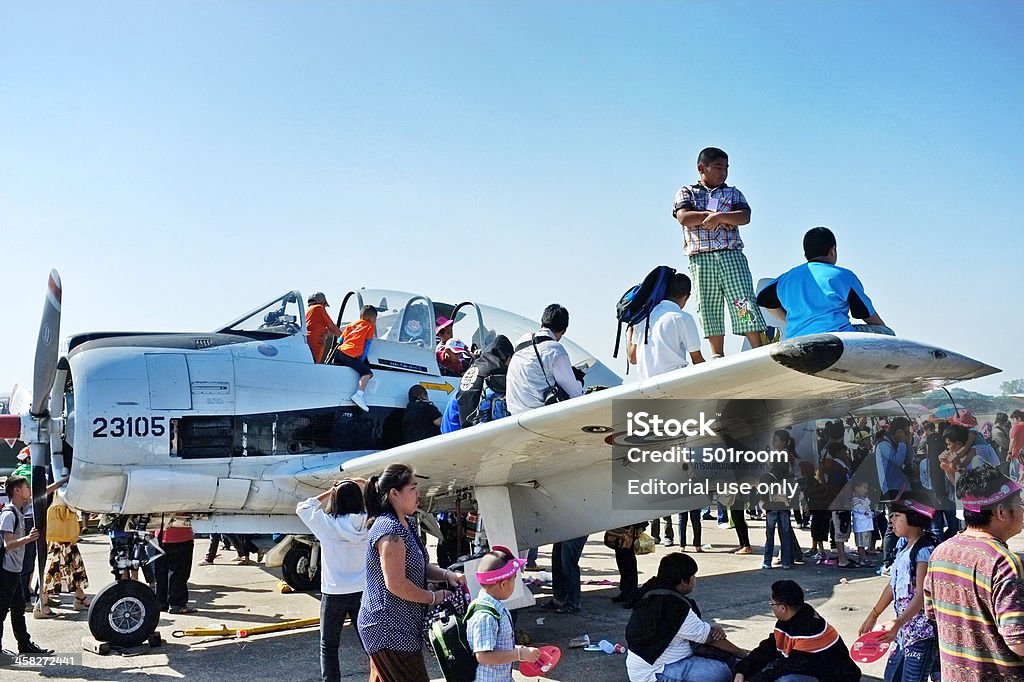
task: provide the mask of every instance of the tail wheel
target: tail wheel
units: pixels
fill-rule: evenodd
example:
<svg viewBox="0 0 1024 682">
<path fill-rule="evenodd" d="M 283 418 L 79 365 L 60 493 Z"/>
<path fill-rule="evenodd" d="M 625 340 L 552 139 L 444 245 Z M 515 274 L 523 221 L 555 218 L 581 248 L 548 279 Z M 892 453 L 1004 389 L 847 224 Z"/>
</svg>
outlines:
<svg viewBox="0 0 1024 682">
<path fill-rule="evenodd" d="M 156 595 L 146 584 L 133 580 L 122 580 L 104 587 L 93 599 L 88 614 L 88 620 L 90 631 L 96 640 L 110 643 L 116 646 L 130 647 L 141 645 L 155 632 L 160 616 L 160 607 Z"/>
<path fill-rule="evenodd" d="M 303 543 L 294 543 L 284 557 L 282 569 L 285 582 L 296 591 L 314 591 L 320 587 L 320 567 L 319 562 L 314 572 L 310 573 L 310 563 L 311 547 Z"/>
</svg>

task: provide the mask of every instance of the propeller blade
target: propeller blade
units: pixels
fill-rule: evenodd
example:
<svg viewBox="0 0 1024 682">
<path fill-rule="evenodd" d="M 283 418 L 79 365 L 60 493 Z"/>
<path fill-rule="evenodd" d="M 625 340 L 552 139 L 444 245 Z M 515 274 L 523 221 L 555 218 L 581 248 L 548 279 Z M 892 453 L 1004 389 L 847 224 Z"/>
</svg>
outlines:
<svg viewBox="0 0 1024 682">
<path fill-rule="evenodd" d="M 46 525 L 46 517 L 48 506 L 46 491 L 47 486 L 46 475 L 46 463 L 49 458 L 49 449 L 48 445 L 32 443 L 30 447 L 32 467 L 32 484 L 34 523 L 40 535 L 36 541 L 37 551 L 37 579 L 41 585 L 44 578 L 47 558 Z"/>
<path fill-rule="evenodd" d="M 62 292 L 59 275 L 56 270 L 51 269 L 37 343 L 34 366 L 33 391 L 30 414 L 38 423 L 38 430 L 30 444 L 32 471 L 32 486 L 34 521 L 40 537 L 36 540 L 38 569 L 37 579 L 41 582 L 44 578 L 47 558 L 46 528 L 47 496 L 46 467 L 50 458 L 50 450 L 48 438 L 43 442 L 38 442 L 41 437 L 45 437 L 50 426 L 48 407 L 51 390 L 56 376 L 58 359 Z"/>
<path fill-rule="evenodd" d="M 61 300 L 62 292 L 59 275 L 56 270 L 51 270 L 41 322 L 35 357 L 31 414 L 40 416 L 45 413 L 57 368 L 61 312 Z"/>
</svg>

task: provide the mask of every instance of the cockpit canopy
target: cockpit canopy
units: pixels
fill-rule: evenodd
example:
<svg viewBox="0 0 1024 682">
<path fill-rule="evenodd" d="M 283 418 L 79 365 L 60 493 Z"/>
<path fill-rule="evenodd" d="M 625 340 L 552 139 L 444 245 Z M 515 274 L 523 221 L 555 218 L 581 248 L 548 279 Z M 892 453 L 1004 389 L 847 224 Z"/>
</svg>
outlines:
<svg viewBox="0 0 1024 682">
<path fill-rule="evenodd" d="M 505 310 L 469 301 L 454 304 L 434 301 L 424 295 L 392 290 L 366 288 L 348 292 L 342 300 L 337 319 L 341 327 L 357 319 L 362 308 L 367 305 L 373 305 L 378 311 L 375 340 L 371 345 L 371 365 L 375 356 L 382 357 L 386 349 L 401 349 L 402 358 L 412 358 L 412 362 L 404 362 L 394 368 L 432 373 L 437 366 L 434 360 L 436 319 L 441 316 L 453 320 L 454 338 L 461 340 L 473 351 L 483 350 L 498 334 L 504 334 L 513 344 L 522 336 L 539 328 L 538 322 Z M 305 310 L 302 295 L 292 290 L 216 331 L 220 333 L 245 335 L 251 338 L 267 339 L 305 333 Z M 590 353 L 564 336 L 561 342 L 566 349 L 574 366 L 587 374 L 586 385 L 618 385 L 622 380 Z"/>
<path fill-rule="evenodd" d="M 291 291 L 252 311 L 216 331 L 218 333 L 241 334 L 255 338 L 271 338 L 277 336 L 287 336 L 304 332 L 305 322 L 305 311 L 299 291 Z"/>
</svg>

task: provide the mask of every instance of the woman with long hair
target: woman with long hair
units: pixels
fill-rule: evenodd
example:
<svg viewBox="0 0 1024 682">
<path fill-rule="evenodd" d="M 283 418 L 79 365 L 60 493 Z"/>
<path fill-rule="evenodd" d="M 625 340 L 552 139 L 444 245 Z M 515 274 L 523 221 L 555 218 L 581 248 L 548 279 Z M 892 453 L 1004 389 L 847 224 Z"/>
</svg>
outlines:
<svg viewBox="0 0 1024 682">
<path fill-rule="evenodd" d="M 347 616 L 355 626 L 365 581 L 365 558 L 368 528 L 361 485 L 366 483 L 360 479 L 335 480 L 331 488 L 298 504 L 296 510 L 297 515 L 319 540 L 321 548 L 321 621 L 320 662 L 323 682 L 340 682 L 339 648 L 342 625 Z M 321 506 L 329 500 L 326 510 Z"/>
<path fill-rule="evenodd" d="M 428 581 L 443 582 L 453 589 L 466 581 L 464 575 L 430 564 L 425 547 L 419 538 L 414 517 L 419 505 L 419 493 L 414 472 L 409 466 L 395 463 L 387 466 L 380 475 L 371 477 L 365 486 L 364 503 L 371 525 L 367 541 L 365 566 L 366 584 L 358 616 L 359 634 L 369 657 L 371 682 L 429 682 L 422 651 L 422 625 L 427 608 L 443 602 L 450 595 L 448 590 L 427 590 Z"/>
</svg>

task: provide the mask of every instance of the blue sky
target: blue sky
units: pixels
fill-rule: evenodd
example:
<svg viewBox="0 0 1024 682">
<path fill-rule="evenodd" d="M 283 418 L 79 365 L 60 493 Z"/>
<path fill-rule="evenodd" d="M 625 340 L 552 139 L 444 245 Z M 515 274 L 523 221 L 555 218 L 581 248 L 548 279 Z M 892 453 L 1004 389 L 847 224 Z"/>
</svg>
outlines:
<svg viewBox="0 0 1024 682">
<path fill-rule="evenodd" d="M 414 290 L 441 300 L 475 299 L 535 317 L 548 302 L 559 301 L 571 310 L 570 336 L 609 363 L 614 334 L 613 305 L 623 291 L 659 262 L 685 269 L 680 229 L 670 216 L 674 191 L 696 179 L 695 158 L 702 146 L 716 145 L 731 153 L 731 178 L 752 204 L 753 220 L 742 232 L 754 277 L 773 276 L 801 261 L 800 237 L 812 225 L 828 225 L 838 235 L 840 263 L 857 271 L 883 317 L 900 335 L 945 346 L 1003 368 L 1005 373 L 966 386 L 994 393 L 1002 380 L 1024 377 L 1019 306 L 1023 237 L 1017 204 L 1024 181 L 1024 145 L 1021 134 L 1024 7 L 1014 2 L 778 2 L 586 2 L 582 3 L 262 2 L 0 3 L 0 215 L 9 317 L 0 362 L 0 388 L 28 382 L 47 272 L 58 267 L 65 286 L 63 334 L 100 329 L 209 330 L 287 289 L 324 290 L 333 300 L 360 286 Z"/>
</svg>

